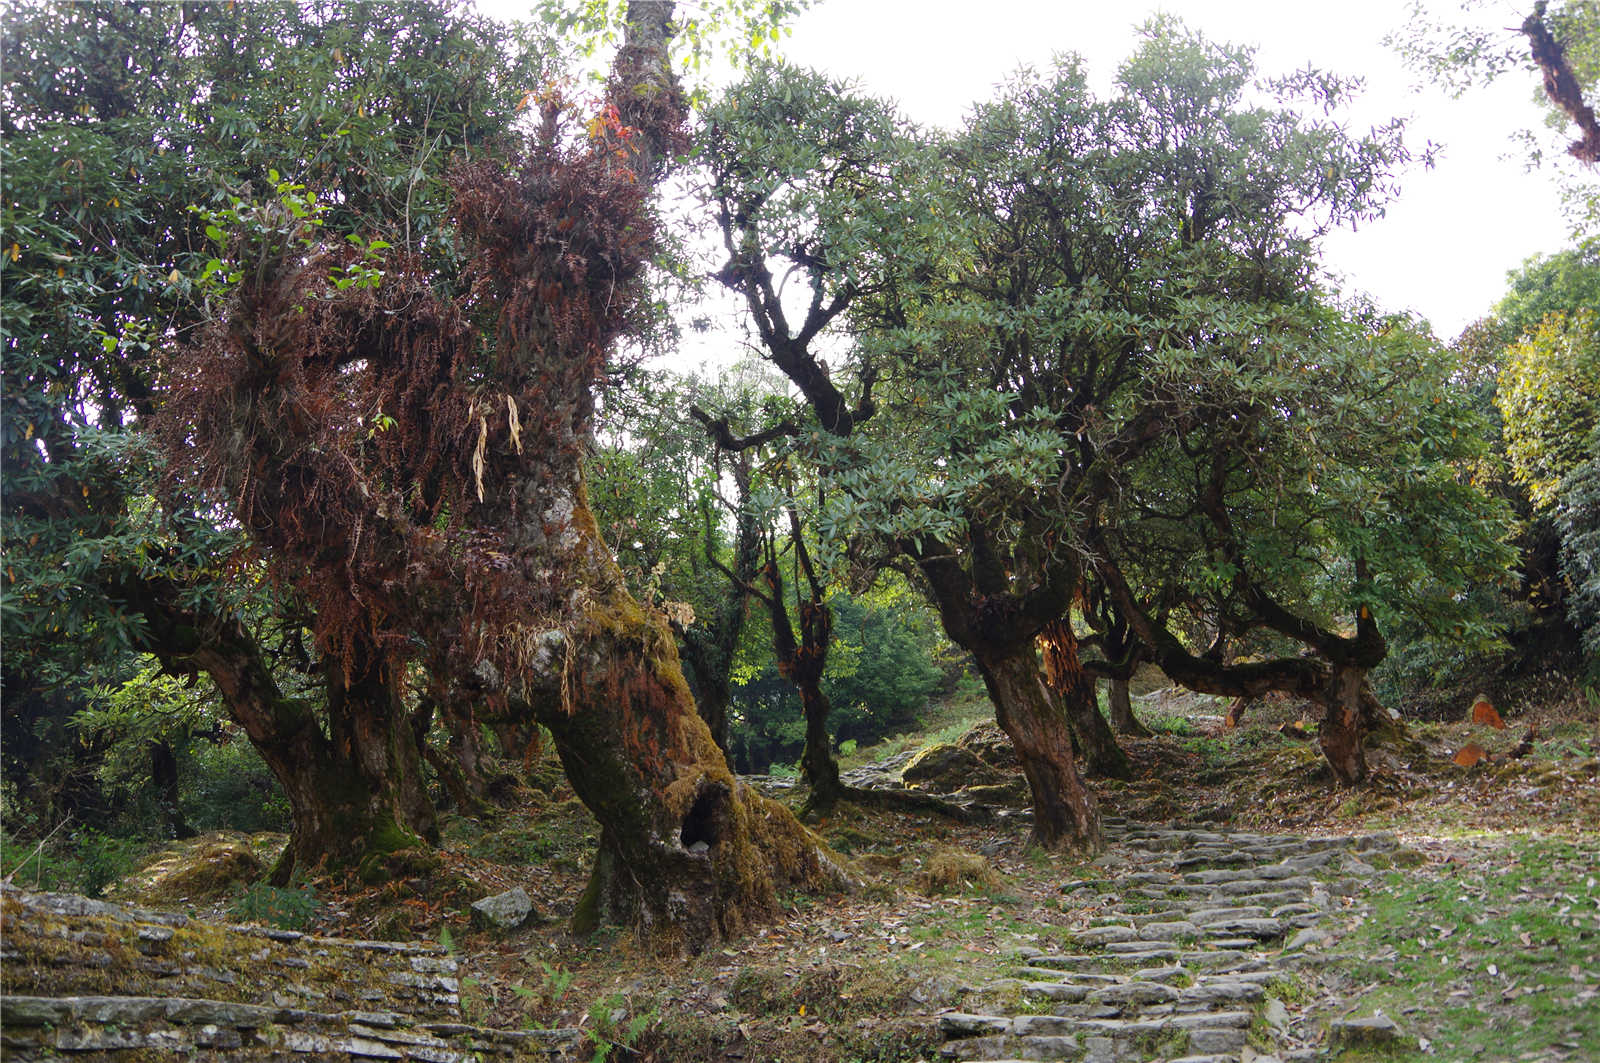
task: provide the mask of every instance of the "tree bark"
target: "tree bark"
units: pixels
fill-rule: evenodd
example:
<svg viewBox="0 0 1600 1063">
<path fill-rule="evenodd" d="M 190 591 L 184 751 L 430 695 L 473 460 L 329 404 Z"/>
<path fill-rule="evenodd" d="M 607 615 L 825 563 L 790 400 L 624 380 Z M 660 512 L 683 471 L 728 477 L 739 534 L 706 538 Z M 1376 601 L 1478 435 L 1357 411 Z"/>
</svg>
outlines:
<svg viewBox="0 0 1600 1063">
<path fill-rule="evenodd" d="M 680 632 L 680 643 L 683 653 L 691 667 L 692 679 L 691 685 L 698 711 L 732 770 L 731 741 L 731 721 L 729 715 L 731 700 L 731 665 L 743 619 L 741 615 L 736 628 L 724 627 L 720 621 L 710 626 L 710 630 L 700 631 L 692 627 Z M 742 600 L 744 593 L 741 589 L 738 594 Z"/>
<path fill-rule="evenodd" d="M 990 697 L 996 709 L 997 722 L 1012 740 L 1031 790 L 1034 820 L 1030 842 L 1049 849 L 1069 848 L 1095 850 L 1103 845 L 1097 804 L 1082 782 L 1072 755 L 1071 733 L 1065 714 L 1045 690 L 1030 639 L 1009 651 L 973 651 Z"/>
<path fill-rule="evenodd" d="M 1107 697 L 1111 724 L 1118 733 L 1134 737 L 1149 737 L 1152 733 L 1135 715 L 1131 705 L 1130 680 L 1124 677 L 1109 679 L 1107 686 Z"/>
<path fill-rule="evenodd" d="M 282 787 L 292 812 L 291 846 L 273 874 L 281 886 L 295 869 L 355 867 L 368 877 L 382 877 L 384 855 L 438 839 L 433 812 L 421 783 L 421 759 L 406 712 L 375 668 L 351 682 L 342 671 L 329 677 L 329 734 L 325 734 L 312 704 L 283 695 L 257 642 L 238 620 L 185 604 L 179 588 L 162 580 L 119 583 L 110 594 L 145 616 L 152 651 L 174 675 L 203 671 L 214 680 L 233 719 L 241 726 Z"/>
<path fill-rule="evenodd" d="M 996 711 L 997 722 L 1012 740 L 1030 787 L 1034 821 L 1031 843 L 1047 848 L 1097 850 L 1103 844 L 1097 806 L 1077 770 L 1070 725 L 1060 701 L 1050 695 L 1042 675 L 1034 638 L 1053 618 L 1059 618 L 1072 598 L 1070 577 L 1041 585 L 1025 599 L 1007 593 L 1003 568 L 993 563 L 981 524 L 972 524 L 973 561 L 970 568 L 948 547 L 925 553 L 914 543 L 901 543 L 901 549 L 915 558 L 950 639 L 973 655 Z M 1092 698 L 1092 685 L 1079 669 L 1077 675 Z"/>
<path fill-rule="evenodd" d="M 1318 729 L 1318 744 L 1337 780 L 1343 785 L 1354 786 L 1365 781 L 1369 773 L 1364 751 L 1365 739 L 1379 723 L 1376 714 L 1380 709 L 1366 682 L 1366 669 L 1349 665 L 1335 668 L 1317 698 L 1324 710 Z"/>
<path fill-rule="evenodd" d="M 828 849 L 784 808 L 737 781 L 696 708 L 681 669 L 674 640 L 664 618 L 645 611 L 632 599 L 589 514 L 580 482 L 572 521 L 563 539 L 570 548 L 569 563 L 588 576 L 583 585 L 607 589 L 590 600 L 580 621 L 567 630 L 561 659 L 543 662 L 559 673 L 559 689 L 533 702 L 541 722 L 549 729 L 574 790 L 599 821 L 603 832 L 591 879 L 572 921 L 575 932 L 585 933 L 608 921 L 635 926 L 655 945 L 697 952 L 775 913 L 779 889 L 815 890 L 847 881 Z"/>
<path fill-rule="evenodd" d="M 826 604 L 824 589 L 812 565 L 804 543 L 798 512 L 790 509 L 791 543 L 800 570 L 794 577 L 798 593 L 802 572 L 809 593 L 798 601 L 798 635 L 787 611 L 785 589 L 774 546 L 768 541 L 768 557 L 762 574 L 767 590 L 761 595 L 767 605 L 772 627 L 774 649 L 780 673 L 794 684 L 801 700 L 806 730 L 800 766 L 811 791 L 803 811 L 809 815 L 829 812 L 844 794 L 827 724 L 832 707 L 821 685 L 830 646 L 833 620 L 831 608 Z"/>
<path fill-rule="evenodd" d="M 1042 652 L 1043 670 L 1046 686 L 1061 705 L 1082 753 L 1087 774 L 1108 778 L 1127 779 L 1132 777 L 1132 767 L 1099 709 L 1094 681 L 1084 673 L 1078 653 L 1078 639 L 1065 619 L 1052 622 L 1042 630 L 1037 640 Z"/>
<path fill-rule="evenodd" d="M 798 683 L 806 727 L 804 747 L 801 758 L 801 768 L 811 792 L 803 809 L 806 814 L 823 814 L 831 811 L 844 794 L 837 761 L 833 754 L 830 732 L 826 723 L 832 707 L 816 677 Z"/>
<path fill-rule="evenodd" d="M 187 822 L 182 812 L 180 804 L 178 766 L 175 754 L 168 740 L 160 739 L 149 743 L 152 779 L 167 836 L 174 839 L 185 839 L 194 837 L 197 833 Z"/>
<path fill-rule="evenodd" d="M 749 611 L 750 589 L 759 575 L 762 541 L 757 514 L 750 498 L 752 452 L 745 447 L 759 445 L 759 440 L 735 440 L 725 421 L 717 422 L 693 406 L 690 414 L 706 425 L 715 445 L 725 447 L 737 492 L 732 567 L 724 566 L 716 555 L 721 539 L 709 499 L 703 501 L 703 555 L 708 566 L 717 569 L 728 582 L 714 616 L 706 623 L 693 625 L 680 632 L 681 645 L 692 668 L 691 684 L 700 713 L 733 770 L 729 710 L 731 702 L 731 671 Z"/>
</svg>

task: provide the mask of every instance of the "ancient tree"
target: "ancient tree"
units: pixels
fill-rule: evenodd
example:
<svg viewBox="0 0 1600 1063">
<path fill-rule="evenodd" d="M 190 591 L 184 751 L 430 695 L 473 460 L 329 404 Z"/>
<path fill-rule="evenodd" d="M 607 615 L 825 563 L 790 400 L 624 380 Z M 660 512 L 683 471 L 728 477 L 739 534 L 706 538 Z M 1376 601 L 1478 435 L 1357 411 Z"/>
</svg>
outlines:
<svg viewBox="0 0 1600 1063">
<path fill-rule="evenodd" d="M 666 60 L 671 4 L 634 3 L 604 102 L 588 117 L 553 92 L 536 99 L 539 127 L 513 159 L 479 157 L 454 171 L 452 213 L 465 264 L 455 270 L 429 247 L 329 246 L 315 235 L 314 208 L 294 195 L 243 216 L 229 243 L 237 282 L 224 317 L 177 361 L 167 440 L 194 456 L 201 485 L 226 499 L 274 576 L 315 604 L 317 645 L 339 667 L 335 688 L 351 726 L 328 740 L 352 751 L 374 796 L 360 808 L 339 810 L 337 827 L 363 860 L 426 834 L 427 816 L 409 800 L 414 765 L 404 745 L 408 676 L 417 669 L 548 727 L 571 783 L 603 828 L 596 866 L 574 922 L 581 931 L 607 919 L 638 925 L 658 940 L 697 949 L 772 911 L 779 888 L 815 888 L 839 876 L 824 850 L 783 808 L 747 790 L 731 774 L 690 698 L 667 622 L 633 600 L 589 510 L 582 464 L 594 415 L 592 391 L 618 341 L 644 327 L 645 268 L 657 245 L 648 199 L 660 169 L 682 146 L 683 105 Z"/>
<path fill-rule="evenodd" d="M 14 246 L 4 261 L 4 440 L 7 609 L 3 618 L 7 701 L 34 684 L 66 690 L 83 683 L 120 682 L 139 653 L 154 654 L 171 673 L 209 672 L 230 713 L 273 766 L 294 804 L 365 805 L 368 777 L 392 779 L 392 804 L 421 836 L 430 832 L 431 812 L 420 797 L 414 740 L 397 731 L 369 758 L 366 731 L 335 717 L 374 688 L 357 652 L 341 662 L 305 652 L 299 634 L 311 607 L 290 588 L 268 586 L 219 507 L 180 486 L 162 496 L 163 460 L 147 432 L 172 383 L 164 359 L 173 342 L 189 342 L 208 318 L 216 286 L 204 208 L 272 188 L 279 167 L 319 195 L 322 232 L 436 241 L 445 170 L 454 154 L 501 142 L 538 60 L 508 43 L 495 24 L 427 2 L 380 8 L 342 4 L 153 5 L 38 3 L 16 5 L 4 40 L 6 227 Z M 343 853 L 347 836 L 318 827 L 310 807 L 297 812 L 300 856 L 315 864 L 326 841 Z"/>
</svg>

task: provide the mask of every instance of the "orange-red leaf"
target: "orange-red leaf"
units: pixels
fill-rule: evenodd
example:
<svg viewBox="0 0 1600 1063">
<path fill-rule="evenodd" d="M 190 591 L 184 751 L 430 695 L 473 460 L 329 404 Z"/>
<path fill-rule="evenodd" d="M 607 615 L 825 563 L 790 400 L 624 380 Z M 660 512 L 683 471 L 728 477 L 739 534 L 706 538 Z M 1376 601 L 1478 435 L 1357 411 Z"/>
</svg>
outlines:
<svg viewBox="0 0 1600 1063">
<path fill-rule="evenodd" d="M 1506 725 L 1486 696 L 1480 694 L 1473 705 L 1471 712 L 1471 719 L 1474 725 L 1486 725 L 1498 730 L 1506 729 Z"/>
<path fill-rule="evenodd" d="M 1468 743 L 1452 758 L 1454 763 L 1463 767 L 1471 767 L 1487 758 L 1487 753 L 1482 747 L 1475 743 Z"/>
</svg>

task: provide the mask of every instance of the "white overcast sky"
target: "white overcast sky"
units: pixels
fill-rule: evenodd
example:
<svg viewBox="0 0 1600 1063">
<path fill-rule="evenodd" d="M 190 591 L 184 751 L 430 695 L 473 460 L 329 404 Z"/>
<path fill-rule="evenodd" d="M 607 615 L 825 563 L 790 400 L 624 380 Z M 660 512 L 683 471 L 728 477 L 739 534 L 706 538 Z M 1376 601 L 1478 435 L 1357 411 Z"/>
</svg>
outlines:
<svg viewBox="0 0 1600 1063">
<path fill-rule="evenodd" d="M 1366 78 L 1366 93 L 1350 113 L 1350 127 L 1361 130 L 1396 115 L 1409 117 L 1409 140 L 1417 147 L 1430 140 L 1443 147 L 1434 170 L 1417 167 L 1404 178 L 1402 195 L 1379 222 L 1329 237 L 1323 259 L 1347 290 L 1366 290 L 1388 309 L 1417 311 L 1447 340 L 1484 312 L 1504 291 L 1506 273 L 1532 254 L 1556 251 L 1572 243 L 1551 173 L 1527 173 L 1511 135 L 1542 124 L 1533 73 L 1514 72 L 1455 101 L 1436 88 L 1423 88 L 1381 39 L 1405 20 L 1407 4 L 1394 0 L 1344 0 L 1334 3 L 1287 0 L 1054 0 L 823 0 L 800 17 L 779 51 L 791 61 L 855 80 L 872 94 L 893 98 L 914 121 L 955 127 L 969 107 L 1021 64 L 1046 65 L 1058 51 L 1083 54 L 1095 83 L 1106 89 L 1120 61 L 1135 48 L 1136 26 L 1158 11 L 1171 12 L 1216 40 L 1257 45 L 1257 65 L 1264 74 L 1285 73 L 1307 65 Z M 1461 20 L 1494 27 L 1515 27 L 1523 17 L 1509 0 L 1488 0 Z M 517 17 L 527 8 L 516 0 L 478 0 L 482 8 L 500 17 Z M 1450 10 L 1449 0 L 1434 0 L 1435 10 Z"/>
</svg>

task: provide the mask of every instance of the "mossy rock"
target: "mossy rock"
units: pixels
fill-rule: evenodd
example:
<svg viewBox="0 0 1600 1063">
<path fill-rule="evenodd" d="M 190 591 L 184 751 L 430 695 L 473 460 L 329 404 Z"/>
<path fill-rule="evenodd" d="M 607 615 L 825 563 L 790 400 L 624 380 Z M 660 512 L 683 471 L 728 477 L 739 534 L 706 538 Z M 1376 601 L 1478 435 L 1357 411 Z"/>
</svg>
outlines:
<svg viewBox="0 0 1600 1063">
<path fill-rule="evenodd" d="M 1003 771 L 1019 771 L 1019 762 L 1014 745 L 1008 735 L 995 722 L 983 722 L 975 725 L 957 739 L 957 745 L 974 753 L 985 763 Z"/>
<path fill-rule="evenodd" d="M 441 867 L 442 861 L 436 852 L 427 847 L 418 846 L 389 851 L 370 852 L 361 862 L 358 869 L 358 876 L 363 883 L 373 885 L 397 879 L 411 878 L 429 875 Z"/>
<path fill-rule="evenodd" d="M 919 751 L 903 769 L 902 776 L 906 783 L 941 793 L 950 793 L 969 785 L 995 785 L 1006 781 L 1002 774 L 984 761 L 970 749 L 950 743 L 938 743 Z"/>
<path fill-rule="evenodd" d="M 219 832 L 176 843 L 130 878 L 127 889 L 118 893 L 157 900 L 214 900 L 230 895 L 238 885 L 260 880 L 268 869 L 261 848 L 249 836 Z"/>
<path fill-rule="evenodd" d="M 1026 779 L 1019 777 L 1001 783 L 972 785 L 964 787 L 958 792 L 960 796 L 985 805 L 1018 805 L 1027 803 L 1030 799 L 1030 791 Z"/>
<path fill-rule="evenodd" d="M 1000 881 L 987 859 L 982 855 L 953 847 L 941 847 L 935 850 L 915 877 L 915 885 L 920 892 L 930 896 L 941 894 L 996 888 Z"/>
</svg>

